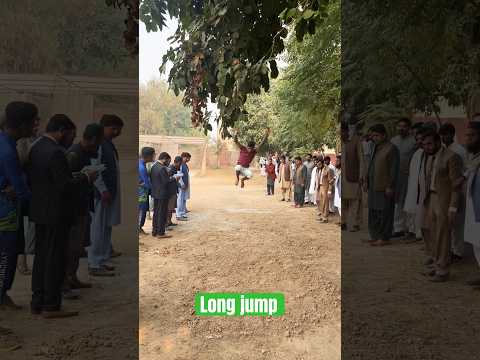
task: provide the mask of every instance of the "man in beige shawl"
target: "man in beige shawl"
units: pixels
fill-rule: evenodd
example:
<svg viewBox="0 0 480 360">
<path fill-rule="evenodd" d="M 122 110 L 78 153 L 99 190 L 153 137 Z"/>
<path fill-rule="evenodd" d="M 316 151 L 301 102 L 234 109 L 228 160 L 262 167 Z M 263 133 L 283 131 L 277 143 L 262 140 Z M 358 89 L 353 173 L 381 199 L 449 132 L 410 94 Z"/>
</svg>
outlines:
<svg viewBox="0 0 480 360">
<path fill-rule="evenodd" d="M 327 224 L 330 211 L 330 199 L 335 179 L 335 174 L 331 167 L 324 163 L 324 160 L 321 160 L 321 164 L 317 175 L 318 201 L 319 199 L 318 205 L 319 211 L 320 221 Z"/>
<path fill-rule="evenodd" d="M 286 158 L 283 154 L 280 159 L 281 163 L 279 168 L 279 172 L 278 181 L 279 181 L 282 193 L 282 197 L 281 201 L 285 201 L 286 195 L 288 192 L 288 200 L 286 201 L 290 202 L 291 200 L 291 177 L 292 179 L 290 164 L 285 160 L 288 160 Z"/>
</svg>

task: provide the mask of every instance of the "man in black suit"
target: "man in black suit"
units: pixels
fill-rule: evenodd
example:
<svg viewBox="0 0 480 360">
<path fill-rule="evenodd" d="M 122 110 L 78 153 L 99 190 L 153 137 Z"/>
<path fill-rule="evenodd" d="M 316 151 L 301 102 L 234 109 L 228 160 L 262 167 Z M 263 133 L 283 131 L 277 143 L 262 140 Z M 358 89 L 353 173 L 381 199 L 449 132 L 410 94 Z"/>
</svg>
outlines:
<svg viewBox="0 0 480 360">
<path fill-rule="evenodd" d="M 93 184 L 89 184 L 73 195 L 74 217 L 73 225 L 70 232 L 67 255 L 66 276 L 64 286 L 65 294 L 75 299 L 78 295 L 70 290 L 86 288 L 90 288 L 91 284 L 82 282 L 78 279 L 77 274 L 80 258 L 90 243 L 90 229 L 91 219 L 90 212 L 94 212 L 94 188 Z M 93 123 L 86 126 L 81 141 L 70 148 L 67 153 L 67 158 L 69 162 L 70 168 L 74 175 L 80 172 L 87 166 L 91 165 L 92 158 L 97 158 L 98 154 L 98 149 L 103 141 L 103 125 Z"/>
<path fill-rule="evenodd" d="M 95 180 L 97 176 L 96 172 L 85 172 L 73 177 L 65 153 L 66 148 L 70 147 L 76 135 L 76 128 L 74 124 L 66 115 L 58 114 L 51 118 L 46 128 L 46 133 L 34 143 L 30 151 L 28 172 L 32 193 L 30 208 L 30 219 L 36 224 L 36 244 L 32 278 L 32 294 L 31 310 L 33 314 L 41 314 L 46 318 L 61 318 L 79 315 L 78 313 L 61 310 L 62 296 L 62 286 L 65 274 L 65 254 L 69 230 L 72 222 L 73 211 L 71 201 L 74 193 Z"/>
<path fill-rule="evenodd" d="M 96 191 L 96 196 L 91 227 L 91 242 L 88 252 L 89 273 L 93 276 L 114 276 L 114 267 L 108 263 L 111 257 L 115 257 L 121 254 L 114 251 L 112 244 L 112 230 L 113 226 L 119 225 L 121 221 L 121 204 L 119 162 L 118 152 L 113 142 L 114 139 L 121 135 L 124 123 L 117 115 L 103 115 L 100 123 L 104 129 L 104 140 L 99 150 L 98 164 L 104 164 L 106 168 L 101 174 L 95 183 Z"/>
<path fill-rule="evenodd" d="M 163 151 L 159 156 L 158 160 L 152 167 L 151 172 L 152 194 L 154 201 L 154 211 L 152 227 L 152 236 L 159 238 L 170 238 L 171 236 L 165 234 L 166 224 L 167 219 L 169 198 L 170 198 L 169 184 L 176 181 L 169 173 L 168 168 L 168 163 L 171 158 L 169 154 Z"/>
</svg>

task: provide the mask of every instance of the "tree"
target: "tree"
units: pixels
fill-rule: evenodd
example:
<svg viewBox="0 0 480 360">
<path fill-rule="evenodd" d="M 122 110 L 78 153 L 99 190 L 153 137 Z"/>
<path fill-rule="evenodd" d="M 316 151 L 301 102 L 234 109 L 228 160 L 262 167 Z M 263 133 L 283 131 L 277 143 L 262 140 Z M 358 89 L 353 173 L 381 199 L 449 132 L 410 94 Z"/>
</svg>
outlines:
<svg viewBox="0 0 480 360">
<path fill-rule="evenodd" d="M 192 128 L 188 109 L 183 106 L 181 100 L 168 90 L 167 84 L 162 80 L 153 80 L 145 84 L 140 86 L 140 105 L 139 110 L 140 114 L 139 129 L 139 134 L 144 134 L 155 135 L 160 134 L 170 136 L 201 136 L 201 132 L 197 129 Z"/>
<path fill-rule="evenodd" d="M 125 8 L 127 11 L 127 15 L 124 21 L 125 25 L 125 30 L 123 34 L 125 42 L 125 46 L 128 50 L 132 56 L 138 55 L 139 45 L 139 32 L 138 28 L 139 22 L 139 0 L 105 0 L 107 5 L 112 7 Z"/>
<path fill-rule="evenodd" d="M 316 0 L 232 0 L 228 1 L 186 0 L 143 0 L 141 4 L 141 17 L 150 31 L 155 31 L 162 28 L 166 14 L 179 19 L 179 26 L 172 39 L 173 45 L 164 57 L 164 64 L 170 60 L 173 64 L 168 80 L 170 86 L 177 95 L 184 90 L 183 103 L 192 108 L 191 118 L 194 125 L 210 129 L 205 108 L 209 99 L 219 107 L 219 115 L 217 119 L 221 125 L 222 135 L 229 136 L 227 128 L 232 127 L 245 111 L 244 105 L 249 95 L 261 93 L 262 89 L 268 91 L 270 86 L 270 79 L 278 76 L 276 56 L 284 51 L 288 24 L 295 28 L 297 39 L 301 41 L 307 32 L 314 33 L 316 26 L 321 23 L 326 6 L 324 1 Z"/>
<path fill-rule="evenodd" d="M 342 43 L 343 48 L 342 69 L 342 91 L 344 110 L 350 114 L 375 113 L 375 108 L 391 107 L 394 115 L 399 107 L 407 113 L 421 112 L 438 114 L 440 101 L 447 101 L 450 106 L 465 105 L 472 91 L 478 86 L 480 58 L 480 6 L 477 1 L 465 0 L 454 1 L 440 0 L 409 1 L 405 0 L 372 0 L 360 1 L 351 0 L 343 2 Z"/>
<path fill-rule="evenodd" d="M 246 103 L 245 108 L 248 114 L 240 118 L 237 127 L 243 128 L 250 138 L 253 132 L 261 132 L 262 127 L 269 126 L 275 129 L 269 142 L 272 149 L 297 153 L 303 155 L 324 145 L 335 147 L 337 140 L 337 122 L 340 105 L 340 61 L 341 57 L 340 36 L 340 1 L 332 1 L 325 10 L 326 16 L 322 25 L 317 30 L 314 35 L 307 34 L 301 43 L 294 36 L 290 36 L 287 42 L 287 51 L 284 57 L 288 65 L 280 74 L 279 78 L 273 82 L 270 91 L 257 96 L 250 96 Z"/>
</svg>

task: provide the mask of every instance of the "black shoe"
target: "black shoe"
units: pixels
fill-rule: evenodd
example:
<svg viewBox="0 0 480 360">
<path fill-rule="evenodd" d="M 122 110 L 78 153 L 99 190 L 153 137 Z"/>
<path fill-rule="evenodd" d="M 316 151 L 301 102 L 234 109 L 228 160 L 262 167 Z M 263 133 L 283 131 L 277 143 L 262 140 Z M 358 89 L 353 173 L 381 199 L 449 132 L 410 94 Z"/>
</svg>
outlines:
<svg viewBox="0 0 480 360">
<path fill-rule="evenodd" d="M 115 267 L 111 265 L 107 264 L 105 264 L 101 266 L 103 268 L 108 271 L 114 271 L 115 269 Z"/>
<path fill-rule="evenodd" d="M 448 280 L 449 276 L 448 272 L 447 274 L 439 275 L 441 274 L 436 274 L 427 280 L 429 280 L 431 282 L 437 283 L 446 282 Z"/>
<path fill-rule="evenodd" d="M 112 272 L 107 270 L 104 268 L 90 268 L 89 271 L 90 276 L 101 277 L 111 277 L 115 276 L 115 273 Z"/>
<path fill-rule="evenodd" d="M 42 311 L 42 309 L 41 308 L 31 307 L 31 309 L 30 310 L 32 315 L 41 315 Z"/>
<path fill-rule="evenodd" d="M 426 270 L 422 272 L 422 275 L 427 277 L 431 277 L 435 276 L 436 272 L 434 269 L 430 269 L 432 270 Z"/>
<path fill-rule="evenodd" d="M 70 289 L 75 290 L 79 289 L 83 289 L 92 288 L 92 284 L 83 282 L 76 278 L 72 279 L 71 278 L 69 285 L 70 285 Z"/>
<path fill-rule="evenodd" d="M 405 232 L 394 232 L 391 237 L 394 238 L 404 237 L 405 236 Z"/>
<path fill-rule="evenodd" d="M 428 258 L 424 261 L 423 265 L 428 266 L 430 266 L 434 264 L 434 260 L 432 258 Z"/>
</svg>

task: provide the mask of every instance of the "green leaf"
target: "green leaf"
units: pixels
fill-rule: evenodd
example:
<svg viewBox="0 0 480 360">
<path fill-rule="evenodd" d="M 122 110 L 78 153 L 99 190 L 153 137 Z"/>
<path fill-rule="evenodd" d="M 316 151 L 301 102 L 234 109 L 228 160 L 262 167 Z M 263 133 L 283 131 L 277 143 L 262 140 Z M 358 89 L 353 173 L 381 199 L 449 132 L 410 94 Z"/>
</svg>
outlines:
<svg viewBox="0 0 480 360">
<path fill-rule="evenodd" d="M 299 10 L 296 8 L 292 8 L 288 10 L 285 17 L 286 20 L 297 17 L 299 13 Z"/>
<path fill-rule="evenodd" d="M 308 9 L 304 11 L 302 15 L 302 18 L 307 20 L 311 18 L 315 15 L 317 14 L 317 12 L 313 10 L 309 9 Z"/>
</svg>

